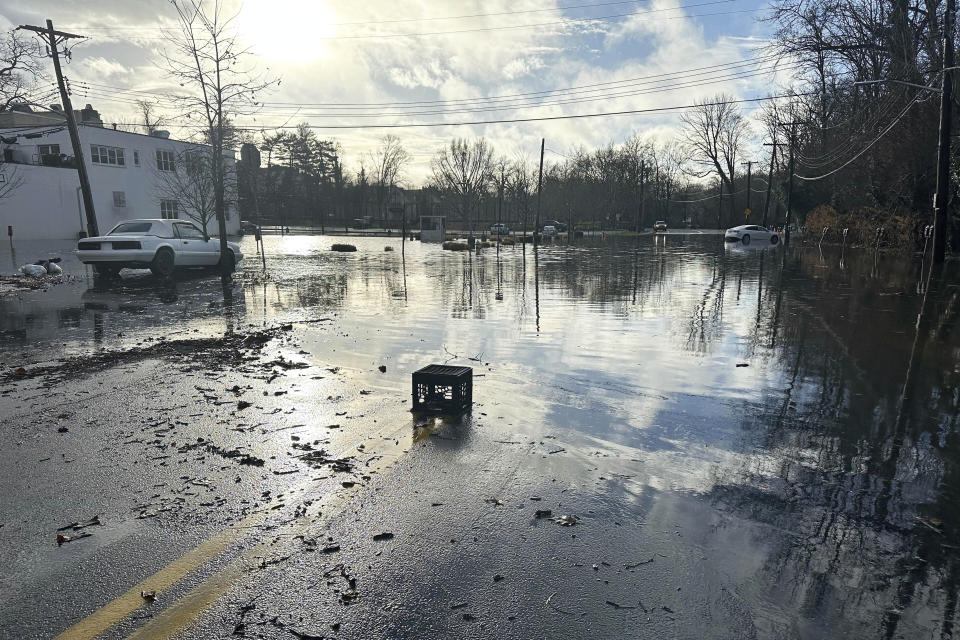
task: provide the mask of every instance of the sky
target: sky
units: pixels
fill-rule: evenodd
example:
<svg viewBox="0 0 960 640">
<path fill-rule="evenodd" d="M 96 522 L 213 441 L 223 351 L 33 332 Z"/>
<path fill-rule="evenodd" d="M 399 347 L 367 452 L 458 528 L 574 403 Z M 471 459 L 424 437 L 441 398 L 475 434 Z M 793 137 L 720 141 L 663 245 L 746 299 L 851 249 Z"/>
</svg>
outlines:
<svg viewBox="0 0 960 640">
<path fill-rule="evenodd" d="M 681 106 L 724 92 L 743 100 L 771 95 L 788 75 L 758 56 L 771 27 L 762 20 L 767 3 L 759 0 L 368 0 L 224 0 L 226 13 L 237 16 L 231 25 L 250 52 L 246 62 L 280 83 L 261 96 L 263 106 L 258 114 L 243 118 L 241 124 L 268 133 L 303 122 L 311 123 L 320 137 L 340 142 L 348 171 L 355 172 L 386 133 L 398 136 L 412 157 L 403 177 L 411 187 L 425 182 L 433 154 L 453 138 L 487 137 L 498 155 L 536 162 L 542 137 L 546 140 L 547 163 L 560 161 L 575 150 L 618 143 L 636 133 L 665 141 L 678 135 L 679 111 L 540 121 L 461 124 L 456 123 L 580 115 Z M 169 0 L 0 0 L 0 29 L 23 24 L 43 25 L 49 17 L 57 29 L 88 36 L 74 45 L 65 68 L 75 108 L 90 102 L 107 122 L 136 122 L 135 99 L 155 100 L 171 119 L 167 127 L 175 137 L 189 138 L 195 125 L 173 109 L 168 97 L 184 90 L 165 72 L 164 55 L 176 15 Z M 385 125 L 442 124 L 428 127 L 372 128 Z M 759 103 L 746 103 L 743 110 L 751 112 Z M 44 103 L 58 101 L 52 92 Z"/>
</svg>

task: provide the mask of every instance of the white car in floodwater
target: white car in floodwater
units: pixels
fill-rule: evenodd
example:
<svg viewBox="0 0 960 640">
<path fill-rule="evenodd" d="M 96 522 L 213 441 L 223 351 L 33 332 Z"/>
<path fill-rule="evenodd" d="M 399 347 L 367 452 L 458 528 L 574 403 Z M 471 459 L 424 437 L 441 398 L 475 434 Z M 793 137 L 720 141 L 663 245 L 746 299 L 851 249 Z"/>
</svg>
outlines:
<svg viewBox="0 0 960 640">
<path fill-rule="evenodd" d="M 727 230 L 725 234 L 725 242 L 739 242 L 745 246 L 752 244 L 757 244 L 758 246 L 769 245 L 778 245 L 781 239 L 777 233 L 759 225 L 740 225 Z"/>
<path fill-rule="evenodd" d="M 91 264 L 98 275 L 114 276 L 123 268 L 149 268 L 155 275 L 170 276 L 176 268 L 224 265 L 231 273 L 243 256 L 236 243 L 227 243 L 227 253 L 221 257 L 219 237 L 206 237 L 200 228 L 190 222 L 173 219 L 135 219 L 121 222 L 105 235 L 79 239 L 76 254 L 81 263 Z"/>
</svg>

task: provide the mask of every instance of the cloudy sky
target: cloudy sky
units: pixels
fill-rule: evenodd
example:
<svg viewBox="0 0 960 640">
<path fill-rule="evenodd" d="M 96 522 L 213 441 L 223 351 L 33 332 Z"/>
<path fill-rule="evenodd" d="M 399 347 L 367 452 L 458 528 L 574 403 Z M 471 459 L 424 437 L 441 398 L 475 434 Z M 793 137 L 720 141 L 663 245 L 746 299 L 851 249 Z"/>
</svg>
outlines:
<svg viewBox="0 0 960 640">
<path fill-rule="evenodd" d="M 417 184 L 426 176 L 433 151 L 453 137 L 487 137 L 501 155 L 537 157 L 541 137 L 546 138 L 548 163 L 579 147 L 592 148 L 624 139 L 636 132 L 665 139 L 675 134 L 679 111 L 543 121 L 455 124 L 466 122 L 525 119 L 679 106 L 723 91 L 744 99 L 771 94 L 777 84 L 768 62 L 756 54 L 770 27 L 761 21 L 766 3 L 761 0 L 364 0 L 225 0 L 228 12 L 238 14 L 234 26 L 260 70 L 282 80 L 280 85 L 265 95 L 263 111 L 241 124 L 266 130 L 308 121 L 322 137 L 339 140 L 351 172 L 386 132 L 398 135 L 412 155 L 407 181 Z M 107 122 L 135 122 L 133 101 L 147 97 L 168 106 L 169 128 L 178 137 L 190 136 L 192 123 L 169 109 L 168 97 L 183 90 L 166 75 L 163 60 L 165 36 L 175 25 L 175 13 L 168 0 L 0 0 L 0 26 L 43 23 L 49 17 L 57 28 L 90 37 L 72 48 L 72 60 L 65 68 L 76 104 L 92 103 Z M 443 126 L 378 129 L 369 125 L 439 123 Z"/>
</svg>

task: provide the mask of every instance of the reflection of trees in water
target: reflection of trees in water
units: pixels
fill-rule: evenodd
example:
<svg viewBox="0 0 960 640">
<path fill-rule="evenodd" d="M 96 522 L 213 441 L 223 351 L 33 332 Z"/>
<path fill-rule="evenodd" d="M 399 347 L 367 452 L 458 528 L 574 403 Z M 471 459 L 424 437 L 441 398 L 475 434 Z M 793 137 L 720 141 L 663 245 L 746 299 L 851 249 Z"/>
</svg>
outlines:
<svg viewBox="0 0 960 640">
<path fill-rule="evenodd" d="M 757 295 L 762 305 L 775 306 L 774 313 L 758 312 L 753 344 L 758 350 L 779 327 L 780 335 L 772 352 L 783 385 L 758 404 L 745 408 L 743 422 L 746 454 L 740 468 L 719 477 L 711 498 L 722 511 L 736 513 L 759 523 L 757 547 L 769 549 L 757 588 L 831 636 L 894 637 L 930 636 L 952 637 L 958 597 L 957 551 L 960 547 L 960 478 L 958 426 L 960 376 L 956 355 L 960 338 L 954 328 L 938 334 L 942 312 L 952 305 L 950 289 L 930 305 L 912 352 L 913 328 L 919 306 L 916 297 L 905 298 L 896 292 L 910 291 L 915 274 L 909 269 L 890 270 L 866 286 L 844 280 L 851 272 L 823 273 L 813 261 L 787 260 L 784 287 L 772 296 Z M 851 273 L 877 274 L 872 264 Z"/>
</svg>

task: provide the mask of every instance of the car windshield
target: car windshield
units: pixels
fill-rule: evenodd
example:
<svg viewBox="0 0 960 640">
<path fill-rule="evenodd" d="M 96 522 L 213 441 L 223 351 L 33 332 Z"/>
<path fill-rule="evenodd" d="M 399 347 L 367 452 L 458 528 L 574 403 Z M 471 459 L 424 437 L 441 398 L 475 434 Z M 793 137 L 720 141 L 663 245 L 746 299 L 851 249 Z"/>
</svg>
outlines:
<svg viewBox="0 0 960 640">
<path fill-rule="evenodd" d="M 138 235 L 149 234 L 152 228 L 152 223 L 146 222 L 136 222 L 134 223 L 121 223 L 111 230 L 108 235 Z"/>
</svg>

